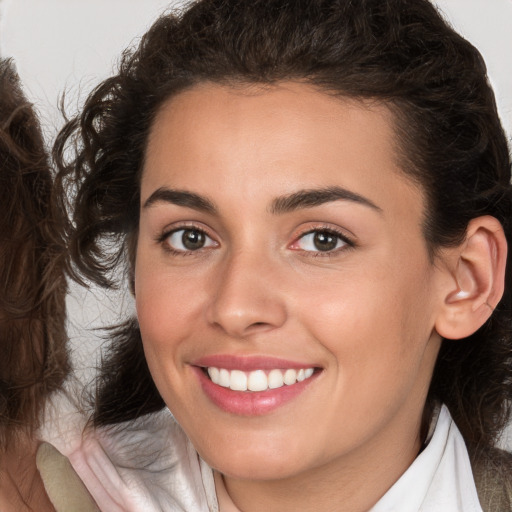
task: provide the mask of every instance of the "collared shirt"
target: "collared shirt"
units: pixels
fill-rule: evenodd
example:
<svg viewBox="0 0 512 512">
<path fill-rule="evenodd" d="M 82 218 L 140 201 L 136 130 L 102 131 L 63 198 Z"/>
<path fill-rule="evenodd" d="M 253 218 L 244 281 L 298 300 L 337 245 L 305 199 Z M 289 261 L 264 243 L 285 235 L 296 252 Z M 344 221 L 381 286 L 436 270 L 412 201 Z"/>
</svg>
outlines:
<svg viewBox="0 0 512 512">
<path fill-rule="evenodd" d="M 190 442 L 167 410 L 126 424 L 120 425 L 114 430 L 99 431 L 83 440 L 80 445 L 67 454 L 75 469 L 102 510 L 113 512 L 230 512 L 237 510 L 222 485 L 222 479 L 217 478 L 217 489 L 215 483 L 213 471 L 201 460 Z M 440 411 L 432 437 L 425 448 L 400 478 L 369 512 L 482 512 L 479 502 L 468 455 L 464 441 L 447 408 L 443 406 Z"/>
<path fill-rule="evenodd" d="M 478 497 L 468 454 L 464 441 L 447 408 L 442 406 L 434 432 L 428 444 L 407 470 L 371 510 L 371 512 L 409 512 L 413 511 L 424 512 L 482 512 Z"/>
</svg>

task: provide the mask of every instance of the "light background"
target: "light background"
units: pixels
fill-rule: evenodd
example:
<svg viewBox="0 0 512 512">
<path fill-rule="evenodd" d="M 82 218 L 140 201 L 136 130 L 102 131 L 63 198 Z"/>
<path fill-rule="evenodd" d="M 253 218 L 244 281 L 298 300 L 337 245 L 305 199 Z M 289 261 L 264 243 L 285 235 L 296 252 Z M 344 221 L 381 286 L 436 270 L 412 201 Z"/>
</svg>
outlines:
<svg viewBox="0 0 512 512">
<path fill-rule="evenodd" d="M 28 96 L 40 112 L 44 132 L 49 144 L 63 121 L 57 108 L 60 96 L 66 91 L 65 107 L 69 115 L 73 114 L 91 88 L 110 75 L 123 49 L 136 42 L 159 14 L 170 7 L 182 5 L 186 1 L 146 0 L 0 0 L 0 54 L 4 57 L 13 57 Z M 437 4 L 459 32 L 480 49 L 487 63 L 491 82 L 495 89 L 501 116 L 508 134 L 512 135 L 512 22 L 512 0 L 435 0 Z M 68 301 L 69 328 L 74 359 L 78 377 L 86 384 L 94 375 L 93 367 L 97 365 L 101 338 L 93 328 L 120 321 L 120 313 L 130 312 L 133 308 L 131 298 L 125 293 L 106 293 L 97 289 L 86 291 L 73 284 Z M 512 430 L 508 435 L 508 444 L 512 449 Z"/>
</svg>

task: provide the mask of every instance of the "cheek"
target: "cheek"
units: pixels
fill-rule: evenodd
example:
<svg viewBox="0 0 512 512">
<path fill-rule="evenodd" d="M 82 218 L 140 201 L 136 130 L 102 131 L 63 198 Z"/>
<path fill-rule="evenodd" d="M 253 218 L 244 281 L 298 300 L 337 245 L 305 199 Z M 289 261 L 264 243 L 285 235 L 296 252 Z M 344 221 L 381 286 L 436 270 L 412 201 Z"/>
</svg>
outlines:
<svg viewBox="0 0 512 512">
<path fill-rule="evenodd" d="M 369 379 L 383 378 L 387 381 L 402 372 L 409 372 L 411 365 L 418 365 L 431 335 L 434 323 L 430 289 L 431 267 L 427 264 L 410 266 L 396 265 L 365 267 L 365 271 L 358 273 L 355 269 L 324 282 L 326 286 L 310 287 L 308 293 L 301 293 L 303 300 L 295 304 L 305 325 L 311 333 L 333 356 L 337 365 L 347 371 L 354 371 L 354 376 L 361 379 L 364 374 Z"/>
<path fill-rule="evenodd" d="M 136 308 L 146 360 L 151 374 L 157 388 L 168 407 L 172 410 L 178 410 L 182 407 L 177 399 L 184 393 L 182 381 L 180 377 L 183 366 L 183 359 L 184 341 L 189 335 L 191 322 L 190 322 L 183 293 L 168 278 L 148 272 L 146 267 L 143 273 L 136 274 Z"/>
<path fill-rule="evenodd" d="M 422 400 L 424 391 L 430 381 L 433 362 L 437 353 L 437 345 L 431 343 L 432 323 L 430 319 L 427 292 L 420 286 L 413 292 L 406 275 L 400 283 L 390 275 L 370 276 L 364 280 L 356 280 L 351 283 L 347 279 L 332 283 L 333 288 L 323 292 L 324 301 L 314 300 L 314 294 L 310 295 L 310 305 L 302 310 L 303 321 L 311 335 L 330 353 L 331 369 L 335 368 L 329 383 L 329 396 L 337 406 L 330 411 L 331 424 L 344 426 L 347 436 L 359 437 L 361 425 L 370 425 L 367 420 L 373 417 L 371 424 L 375 427 L 384 424 L 400 404 Z"/>
<path fill-rule="evenodd" d="M 190 284 L 182 272 L 178 272 L 172 268 L 166 260 L 167 256 L 162 251 L 153 249 L 143 233 L 137 252 L 134 274 L 135 280 L 135 297 L 137 313 L 140 325 L 148 333 L 160 333 L 169 335 L 174 332 L 179 335 L 180 329 L 186 324 L 191 313 L 191 309 L 197 300 L 197 294 L 190 294 Z M 158 339 L 162 336 L 151 336 L 152 339 Z M 199 283 L 196 279 L 194 283 L 196 288 Z M 174 325 L 174 329 L 168 328 Z"/>
<path fill-rule="evenodd" d="M 208 342 L 208 335 L 197 335 L 204 332 L 204 318 L 205 304 L 211 294 L 206 288 L 207 279 L 199 272 L 189 273 L 171 268 L 160 255 L 139 250 L 135 268 L 135 298 L 137 315 L 143 342 L 144 350 L 150 371 L 157 387 L 170 409 L 175 406 L 176 397 L 186 394 L 185 383 L 183 371 L 186 367 L 186 362 L 193 358 L 196 352 L 202 350 L 202 344 Z M 191 345 L 191 338 L 196 341 Z"/>
<path fill-rule="evenodd" d="M 187 310 L 183 298 L 174 292 L 166 292 L 161 282 L 155 283 L 155 287 L 147 293 L 140 293 L 136 299 L 136 305 L 137 315 L 146 352 L 151 352 L 172 354 L 180 344 L 180 340 L 185 337 L 190 329 L 190 322 L 187 322 Z"/>
<path fill-rule="evenodd" d="M 137 254 L 135 269 L 135 302 L 138 320 L 148 363 L 156 381 L 157 378 L 153 369 L 160 366 L 160 361 L 165 360 L 168 364 L 176 359 L 176 352 L 179 348 L 181 339 L 186 336 L 186 332 L 190 327 L 190 307 L 189 294 L 183 292 L 179 282 L 169 273 L 161 262 L 155 261 L 153 256 L 140 249 Z"/>
</svg>

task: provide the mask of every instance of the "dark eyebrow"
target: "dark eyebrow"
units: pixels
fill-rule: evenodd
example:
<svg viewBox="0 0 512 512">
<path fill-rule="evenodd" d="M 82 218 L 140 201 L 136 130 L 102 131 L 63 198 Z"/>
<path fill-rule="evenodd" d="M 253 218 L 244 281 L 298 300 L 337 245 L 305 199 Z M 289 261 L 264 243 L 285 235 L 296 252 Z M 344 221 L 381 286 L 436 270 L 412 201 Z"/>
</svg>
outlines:
<svg viewBox="0 0 512 512">
<path fill-rule="evenodd" d="M 272 214 L 281 214 L 293 211 L 299 209 L 316 207 L 326 203 L 341 200 L 345 200 L 350 201 L 367 206 L 379 212 L 383 212 L 381 208 L 367 198 L 343 188 L 335 186 L 321 189 L 307 189 L 296 192 L 289 195 L 276 198 L 272 203 L 270 210 Z"/>
<path fill-rule="evenodd" d="M 278 197 L 272 201 L 270 212 L 274 214 L 281 214 L 304 208 L 310 208 L 330 202 L 341 200 L 345 200 L 355 202 L 369 207 L 381 213 L 382 209 L 366 198 L 360 195 L 340 187 L 334 186 L 321 189 L 307 189 L 298 191 L 289 195 Z M 169 203 L 213 214 L 218 213 L 215 205 L 208 199 L 195 193 L 181 190 L 177 190 L 161 187 L 152 193 L 150 197 L 144 203 L 143 208 L 148 208 L 159 202 Z"/>
<path fill-rule="evenodd" d="M 213 214 L 217 211 L 213 203 L 206 198 L 194 193 L 186 191 L 169 189 L 164 187 L 161 187 L 152 193 L 148 199 L 143 203 L 143 208 L 148 208 L 159 202 L 169 203 Z"/>
</svg>

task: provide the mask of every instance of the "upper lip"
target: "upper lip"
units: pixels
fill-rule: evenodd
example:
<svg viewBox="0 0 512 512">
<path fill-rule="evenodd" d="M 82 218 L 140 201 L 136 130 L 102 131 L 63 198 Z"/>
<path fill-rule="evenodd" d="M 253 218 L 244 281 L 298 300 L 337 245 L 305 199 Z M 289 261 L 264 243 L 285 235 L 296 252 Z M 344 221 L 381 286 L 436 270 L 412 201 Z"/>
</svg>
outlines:
<svg viewBox="0 0 512 512">
<path fill-rule="evenodd" d="M 223 354 L 216 354 L 214 355 L 204 356 L 194 361 L 192 364 L 199 367 L 212 367 L 221 368 L 229 370 L 235 370 L 250 371 L 259 370 L 282 369 L 297 369 L 318 367 L 318 365 L 313 363 L 296 361 L 273 357 L 256 355 L 252 356 L 246 356 Z"/>
</svg>

